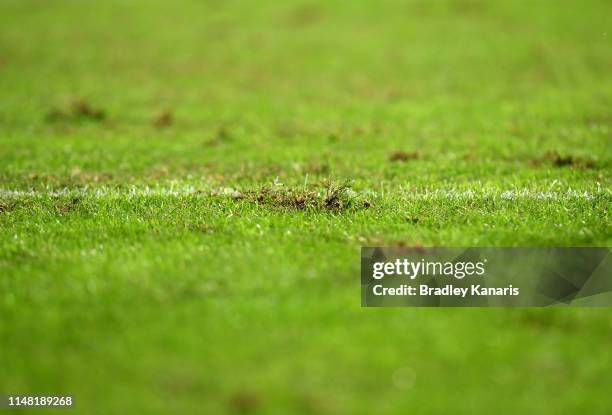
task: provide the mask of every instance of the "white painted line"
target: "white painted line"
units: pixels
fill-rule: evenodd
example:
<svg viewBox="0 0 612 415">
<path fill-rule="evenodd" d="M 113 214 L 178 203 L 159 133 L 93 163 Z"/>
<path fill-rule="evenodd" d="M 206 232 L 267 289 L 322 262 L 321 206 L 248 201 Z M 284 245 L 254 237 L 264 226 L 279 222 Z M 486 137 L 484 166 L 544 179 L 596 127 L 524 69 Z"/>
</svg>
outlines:
<svg viewBox="0 0 612 415">
<path fill-rule="evenodd" d="M 162 196 L 173 197 L 204 197 L 219 196 L 238 197 L 243 193 L 231 187 L 222 187 L 202 189 L 191 186 L 153 187 L 145 186 L 141 187 L 133 186 L 125 189 L 120 189 L 107 187 L 93 188 L 68 188 L 41 190 L 28 190 L 0 189 L 0 198 L 16 199 L 51 197 L 72 197 L 111 198 L 154 197 Z M 612 191 L 608 189 L 600 189 L 593 191 L 569 189 L 561 191 L 540 191 L 524 188 L 520 189 L 499 190 L 493 189 L 466 190 L 452 189 L 426 189 L 411 191 L 401 189 L 394 191 L 389 189 L 385 191 L 385 195 L 408 199 L 474 199 L 491 198 L 505 200 L 556 200 L 579 199 L 590 200 L 597 197 L 605 196 L 612 197 Z M 382 193 L 370 190 L 356 191 L 351 190 L 349 195 L 377 198 L 381 197 Z"/>
</svg>

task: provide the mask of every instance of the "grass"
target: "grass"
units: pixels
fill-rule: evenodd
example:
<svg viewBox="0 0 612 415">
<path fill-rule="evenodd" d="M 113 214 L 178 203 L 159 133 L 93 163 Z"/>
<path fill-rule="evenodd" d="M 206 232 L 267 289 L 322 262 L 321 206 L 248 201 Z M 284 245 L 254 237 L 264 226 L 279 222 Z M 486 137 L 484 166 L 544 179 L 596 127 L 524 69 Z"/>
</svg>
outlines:
<svg viewBox="0 0 612 415">
<path fill-rule="evenodd" d="M 612 107 L 610 1 L 527 2 L 462 0 L 431 2 L 214 2 L 110 1 L 95 3 L 69 1 L 1 0 L 0 13 L 0 393 L 74 394 L 77 413 L 364 413 L 516 413 L 609 414 L 611 313 L 606 309 L 360 309 L 359 248 L 363 245 L 484 246 L 611 246 L 609 207 L 612 200 L 610 135 Z"/>
</svg>

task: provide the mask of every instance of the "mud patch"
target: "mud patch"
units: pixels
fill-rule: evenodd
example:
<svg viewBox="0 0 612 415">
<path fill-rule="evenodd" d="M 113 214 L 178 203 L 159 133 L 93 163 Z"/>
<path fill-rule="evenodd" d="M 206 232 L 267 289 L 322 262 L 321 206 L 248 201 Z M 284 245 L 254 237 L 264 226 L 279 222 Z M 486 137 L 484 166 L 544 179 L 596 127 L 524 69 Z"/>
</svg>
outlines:
<svg viewBox="0 0 612 415">
<path fill-rule="evenodd" d="M 348 183 L 343 183 L 329 182 L 323 190 L 295 189 L 287 188 L 280 186 L 272 186 L 264 187 L 257 191 L 246 192 L 242 194 L 242 198 L 249 200 L 260 205 L 279 209 L 294 210 L 307 210 L 337 212 L 341 212 L 349 210 L 368 209 L 372 204 L 367 200 L 361 200 L 353 195 Z"/>
<path fill-rule="evenodd" d="M 361 235 L 356 238 L 356 240 L 359 244 L 363 246 L 379 246 L 399 248 L 407 248 L 412 249 L 418 252 L 425 252 L 424 246 L 422 242 L 418 240 L 408 240 L 388 238 L 382 235 Z"/>
<path fill-rule="evenodd" d="M 415 225 L 420 223 L 423 222 L 424 218 L 423 216 L 419 215 L 410 215 L 405 218 L 407 223 L 413 224 Z"/>
<path fill-rule="evenodd" d="M 86 101 L 82 100 L 74 100 L 69 108 L 61 109 L 63 108 L 55 108 L 48 112 L 45 118 L 46 122 L 78 122 L 87 121 L 100 122 L 106 120 L 106 114 L 104 110 L 95 107 Z"/>
<path fill-rule="evenodd" d="M 213 225 L 204 223 L 189 223 L 184 226 L 188 229 L 188 230 L 196 233 L 209 234 L 213 234 L 216 232 L 216 228 Z"/>
<path fill-rule="evenodd" d="M 415 160 L 420 158 L 420 156 L 419 152 L 415 151 L 410 152 L 400 151 L 395 151 L 389 155 L 389 161 L 394 162 L 404 162 L 412 160 Z"/>
<path fill-rule="evenodd" d="M 337 184 L 332 184 L 328 185 L 326 190 L 325 197 L 323 200 L 323 206 L 328 209 L 342 209 L 348 207 L 352 201 L 348 194 L 349 187 L 347 183 Z"/>
<path fill-rule="evenodd" d="M 241 391 L 235 393 L 229 397 L 228 401 L 228 405 L 230 409 L 234 412 L 239 413 L 253 413 L 257 411 L 261 408 L 262 403 L 260 397 L 256 394 L 252 392 L 245 391 Z"/>
<path fill-rule="evenodd" d="M 14 210 L 16 206 L 16 203 L 8 202 L 1 202 L 0 200 L 0 214 L 6 213 L 10 212 Z"/>
<path fill-rule="evenodd" d="M 155 128 L 162 129 L 168 127 L 172 125 L 174 121 L 174 117 L 172 112 L 168 110 L 167 110 L 160 113 L 153 119 L 152 124 Z"/>
<path fill-rule="evenodd" d="M 310 163 L 305 167 L 304 171 L 307 173 L 318 175 L 325 175 L 329 174 L 330 170 L 330 166 L 327 162 L 323 162 L 315 161 Z"/>
<path fill-rule="evenodd" d="M 543 331 L 557 330 L 562 331 L 577 331 L 579 328 L 579 324 L 570 316 L 559 311 L 554 313 L 549 312 L 545 312 L 541 310 L 526 310 L 522 313 L 518 314 L 518 318 L 519 322 L 533 330 L 538 332 Z"/>
<path fill-rule="evenodd" d="M 77 209 L 81 202 L 81 198 L 75 197 L 70 200 L 71 201 L 65 202 L 61 202 L 57 204 L 56 205 L 56 209 L 59 213 L 63 214 L 67 214 Z"/>
<path fill-rule="evenodd" d="M 302 394 L 304 395 L 297 396 L 295 400 L 295 408 L 299 413 L 308 414 L 328 414 L 340 412 L 336 401 L 331 398 L 333 397 L 325 396 L 326 397 L 309 394 Z"/>
<path fill-rule="evenodd" d="M 203 143 L 206 146 L 213 147 L 226 142 L 232 141 L 233 135 L 229 128 L 229 127 L 223 125 L 218 127 L 213 137 Z"/>
<path fill-rule="evenodd" d="M 78 166 L 73 168 L 70 172 L 70 183 L 74 183 L 84 185 L 94 183 L 107 182 L 111 180 L 113 176 L 109 173 L 103 172 L 98 172 L 84 171 Z"/>
<path fill-rule="evenodd" d="M 598 167 L 596 161 L 582 157 L 564 154 L 561 154 L 556 151 L 549 151 L 542 157 L 530 161 L 530 164 L 534 166 L 539 166 L 543 164 L 559 168 L 568 167 L 582 169 L 595 169 Z"/>
<path fill-rule="evenodd" d="M 469 153 L 465 153 L 462 158 L 463 158 L 464 161 L 474 161 L 478 159 L 478 157 L 475 153 L 471 152 L 467 152 Z"/>
</svg>

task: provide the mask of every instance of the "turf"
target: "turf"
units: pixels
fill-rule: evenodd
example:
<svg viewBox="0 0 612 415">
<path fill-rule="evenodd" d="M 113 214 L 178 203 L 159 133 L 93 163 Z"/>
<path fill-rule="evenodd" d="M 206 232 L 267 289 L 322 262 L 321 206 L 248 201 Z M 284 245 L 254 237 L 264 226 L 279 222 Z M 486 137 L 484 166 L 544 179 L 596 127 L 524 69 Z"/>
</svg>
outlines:
<svg viewBox="0 0 612 415">
<path fill-rule="evenodd" d="M 480 246 L 611 246 L 611 65 L 610 1 L 442 1 L 282 2 L 108 1 L 104 2 L 1 0 L 0 17 L 0 393 L 73 394 L 77 413 L 330 413 L 489 413 L 610 413 L 612 315 L 608 309 L 361 309 L 359 290 L 359 246 L 367 245 Z"/>
</svg>

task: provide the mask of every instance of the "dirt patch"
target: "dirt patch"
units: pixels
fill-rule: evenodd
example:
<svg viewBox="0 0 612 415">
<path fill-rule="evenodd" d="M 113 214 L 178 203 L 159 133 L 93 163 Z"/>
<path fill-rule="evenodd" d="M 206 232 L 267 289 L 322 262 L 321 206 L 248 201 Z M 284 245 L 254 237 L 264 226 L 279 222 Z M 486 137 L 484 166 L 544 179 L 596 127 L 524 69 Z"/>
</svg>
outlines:
<svg viewBox="0 0 612 415">
<path fill-rule="evenodd" d="M 317 23 L 323 19 L 323 15 L 320 9 L 316 6 L 312 4 L 305 4 L 296 8 L 290 12 L 287 18 L 287 21 L 290 26 L 305 27 L 313 25 Z"/>
<path fill-rule="evenodd" d="M 76 166 L 70 172 L 70 183 L 85 184 L 97 183 L 110 181 L 113 177 L 112 174 L 104 172 L 99 172 L 83 171 L 80 167 Z"/>
<path fill-rule="evenodd" d="M 13 211 L 15 209 L 16 205 L 15 203 L 7 202 L 0 202 L 0 214 L 5 213 L 6 213 Z"/>
<path fill-rule="evenodd" d="M 189 230 L 197 233 L 208 234 L 214 234 L 216 230 L 216 229 L 213 225 L 209 224 L 197 223 L 189 223 L 184 226 Z"/>
<path fill-rule="evenodd" d="M 227 126 L 220 126 L 217 130 L 216 134 L 215 139 L 221 142 L 228 141 L 232 140 L 232 136 L 231 132 Z"/>
<path fill-rule="evenodd" d="M 155 117 L 152 122 L 152 125 L 157 128 L 160 129 L 168 127 L 172 125 L 174 121 L 174 117 L 172 112 L 168 110 L 162 112 Z"/>
<path fill-rule="evenodd" d="M 82 100 L 74 100 L 69 108 L 64 109 L 58 108 L 53 109 L 47 114 L 45 118 L 47 122 L 70 122 L 87 121 L 100 122 L 106 119 L 106 114 L 104 110 L 95 107 L 86 101 Z"/>
<path fill-rule="evenodd" d="M 564 154 L 561 154 L 556 151 L 549 151 L 542 157 L 530 161 L 530 165 L 538 166 L 544 164 L 553 165 L 551 166 L 561 168 L 566 167 L 584 169 L 597 169 L 597 163 L 593 160 L 582 157 Z"/>
<path fill-rule="evenodd" d="M 188 367 L 175 367 L 168 373 L 164 373 L 162 377 L 159 380 L 159 388 L 161 393 L 168 397 L 173 398 L 186 395 L 199 395 L 204 392 L 197 375 Z"/>
<path fill-rule="evenodd" d="M 328 209 L 341 209 L 345 208 L 349 206 L 352 200 L 348 197 L 348 191 L 349 187 L 347 183 L 337 184 L 328 184 L 323 202 L 323 206 Z"/>
<path fill-rule="evenodd" d="M 392 153 L 391 153 L 389 157 L 389 161 L 394 162 L 404 162 L 412 160 L 415 160 L 420 158 L 420 156 L 419 152 L 415 151 L 410 152 L 400 151 L 396 151 Z"/>
<path fill-rule="evenodd" d="M 295 406 L 298 413 L 305 414 L 329 414 L 342 412 L 339 410 L 338 403 L 330 396 L 318 396 L 310 394 L 303 394 L 295 398 Z"/>
<path fill-rule="evenodd" d="M 75 197 L 70 200 L 71 201 L 65 202 L 61 202 L 56 205 L 56 208 L 59 213 L 63 214 L 67 214 L 77 209 L 81 202 L 80 198 L 76 197 Z"/>
<path fill-rule="evenodd" d="M 229 397 L 228 404 L 229 408 L 233 411 L 239 413 L 253 413 L 257 411 L 261 408 L 261 400 L 258 395 L 252 392 L 245 391 L 241 391 L 235 393 Z"/>
<path fill-rule="evenodd" d="M 612 125 L 612 115 L 608 114 L 599 114 L 597 115 L 593 115 L 584 117 L 584 124 L 592 128 L 610 126 Z"/>
<path fill-rule="evenodd" d="M 415 252 L 422 253 L 427 252 L 424 246 L 421 242 L 409 241 L 399 240 L 395 240 L 385 245 L 395 248 L 409 249 Z"/>
<path fill-rule="evenodd" d="M 324 123 L 306 123 L 299 120 L 287 120 L 277 124 L 273 130 L 274 134 L 280 138 L 285 139 L 296 139 L 308 138 L 319 139 L 324 138 L 330 143 L 335 144 L 357 136 L 361 137 L 378 134 L 382 134 L 385 130 L 379 125 L 370 123 L 356 124 L 358 125 L 348 124 Z"/>
<path fill-rule="evenodd" d="M 517 317 L 519 322 L 537 332 L 554 330 L 565 331 L 574 331 L 578 330 L 580 325 L 576 324 L 576 321 L 560 313 L 543 312 L 542 310 L 524 310 L 524 312 L 518 314 Z"/>
<path fill-rule="evenodd" d="M 425 248 L 422 242 L 415 240 L 408 240 L 390 239 L 384 236 L 380 235 L 362 235 L 356 238 L 359 243 L 363 246 L 375 246 L 395 248 L 402 248 L 410 249 L 414 250 L 418 252 L 425 252 Z"/>
<path fill-rule="evenodd" d="M 406 217 L 406 222 L 412 224 L 417 224 L 422 222 L 424 218 L 422 216 L 418 215 L 411 215 Z"/>
<path fill-rule="evenodd" d="M 257 191 L 254 191 L 241 193 L 241 198 L 254 202 L 260 205 L 274 208 L 290 210 L 308 210 L 321 211 L 340 212 L 352 209 L 366 209 L 372 206 L 368 200 L 361 200 L 352 195 L 348 183 L 344 183 L 328 182 L 323 190 L 297 189 L 286 188 L 281 186 L 272 186 L 264 187 Z"/>
<path fill-rule="evenodd" d="M 227 126 L 219 126 L 216 131 L 212 138 L 204 142 L 204 146 L 216 146 L 225 142 L 229 142 L 234 138 L 230 130 Z"/>
<path fill-rule="evenodd" d="M 305 171 L 312 174 L 319 175 L 325 175 L 329 174 L 330 170 L 330 165 L 326 162 L 322 162 L 314 161 L 316 162 L 312 162 L 306 166 Z"/>
<path fill-rule="evenodd" d="M 253 199 L 259 204 L 276 208 L 297 209 L 306 209 L 310 207 L 315 207 L 318 205 L 319 199 L 318 195 L 314 192 L 304 190 L 298 191 L 291 189 L 275 189 L 271 187 L 265 187 L 254 193 L 245 193 L 244 195 L 249 199 Z"/>
<path fill-rule="evenodd" d="M 478 159 L 478 157 L 475 153 L 471 152 L 470 152 L 463 155 L 463 160 L 468 161 L 474 161 Z"/>
</svg>

